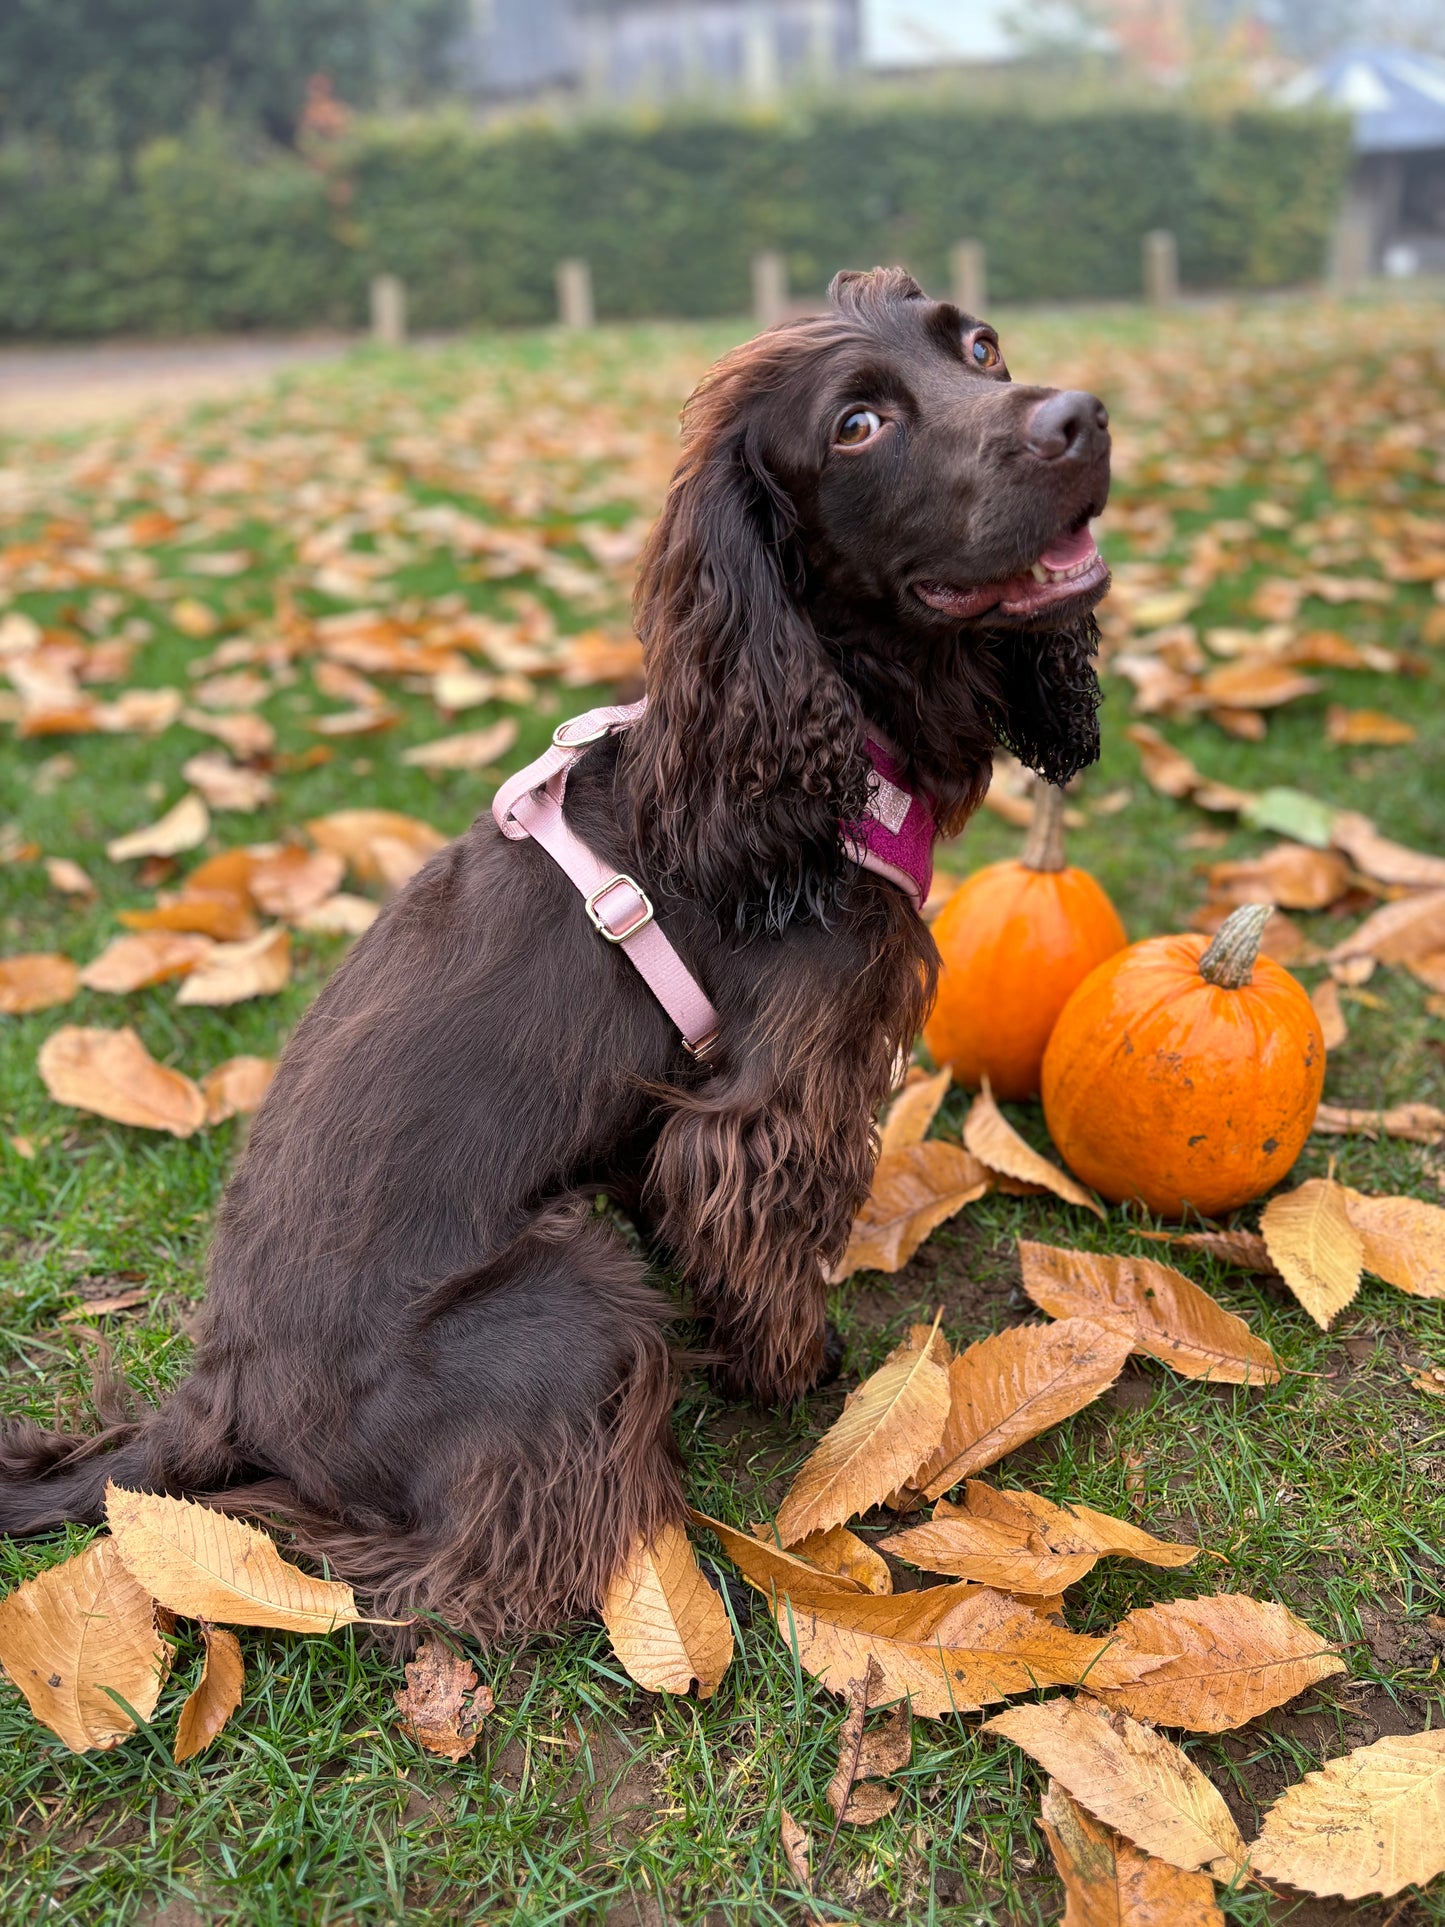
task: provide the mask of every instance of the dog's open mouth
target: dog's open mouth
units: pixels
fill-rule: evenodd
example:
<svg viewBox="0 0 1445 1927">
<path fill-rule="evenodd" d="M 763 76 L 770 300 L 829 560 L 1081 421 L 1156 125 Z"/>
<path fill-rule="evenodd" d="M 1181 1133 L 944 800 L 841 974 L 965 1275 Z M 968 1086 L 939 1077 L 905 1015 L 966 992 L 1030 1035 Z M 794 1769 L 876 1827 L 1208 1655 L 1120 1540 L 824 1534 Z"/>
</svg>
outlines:
<svg viewBox="0 0 1445 1927">
<path fill-rule="evenodd" d="M 1087 522 L 1080 528 L 1055 536 L 1029 570 L 1001 581 L 966 589 L 939 582 L 915 583 L 913 592 L 932 609 L 958 620 L 969 620 L 986 613 L 1022 617 L 1038 615 L 1105 586 L 1108 575 L 1107 566 L 1096 545 Z"/>
</svg>

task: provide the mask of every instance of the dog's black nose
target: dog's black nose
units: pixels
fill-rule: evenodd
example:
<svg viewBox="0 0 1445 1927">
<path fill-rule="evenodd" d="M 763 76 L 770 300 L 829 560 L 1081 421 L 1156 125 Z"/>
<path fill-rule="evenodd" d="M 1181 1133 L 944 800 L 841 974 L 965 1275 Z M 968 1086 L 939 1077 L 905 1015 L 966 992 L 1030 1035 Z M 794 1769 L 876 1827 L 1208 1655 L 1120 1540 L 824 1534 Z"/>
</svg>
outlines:
<svg viewBox="0 0 1445 1927">
<path fill-rule="evenodd" d="M 1025 440 L 1028 451 L 1043 460 L 1090 460 L 1102 455 L 1107 445 L 1108 414 L 1104 404 L 1095 396 L 1085 391 L 1059 391 L 1045 398 L 1034 411 L 1027 425 Z"/>
</svg>

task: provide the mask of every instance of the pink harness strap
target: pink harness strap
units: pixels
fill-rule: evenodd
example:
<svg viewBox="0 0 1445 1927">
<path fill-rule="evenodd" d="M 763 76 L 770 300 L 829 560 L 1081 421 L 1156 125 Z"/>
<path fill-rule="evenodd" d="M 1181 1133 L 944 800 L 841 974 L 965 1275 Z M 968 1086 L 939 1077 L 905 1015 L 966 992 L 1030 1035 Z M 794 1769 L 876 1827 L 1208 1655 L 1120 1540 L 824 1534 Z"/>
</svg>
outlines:
<svg viewBox="0 0 1445 1927">
<path fill-rule="evenodd" d="M 589 919 L 603 939 L 620 947 L 681 1033 L 692 1055 L 704 1059 L 717 1040 L 720 1022 L 716 1010 L 655 920 L 653 905 L 639 883 L 605 864 L 566 824 L 562 804 L 568 767 L 590 744 L 634 722 L 645 708 L 645 700 L 633 705 L 601 707 L 558 726 L 548 752 L 501 785 L 493 804 L 493 815 L 504 835 L 514 840 L 530 835 L 546 850 L 582 894 Z"/>
<path fill-rule="evenodd" d="M 530 836 L 546 850 L 582 894 L 589 919 L 604 940 L 619 945 L 673 1021 L 693 1055 L 704 1059 L 718 1040 L 719 1014 L 656 922 L 652 903 L 635 879 L 610 869 L 566 825 L 562 807 L 567 772 L 572 762 L 593 743 L 636 722 L 647 706 L 645 698 L 633 704 L 600 707 L 557 726 L 551 749 L 502 784 L 493 802 L 493 815 L 503 835 L 515 841 Z M 906 785 L 905 770 L 876 730 L 866 745 L 875 769 L 867 816 L 862 822 L 839 826 L 846 850 L 853 859 L 905 891 L 920 910 L 929 892 L 936 827 L 929 801 Z"/>
</svg>

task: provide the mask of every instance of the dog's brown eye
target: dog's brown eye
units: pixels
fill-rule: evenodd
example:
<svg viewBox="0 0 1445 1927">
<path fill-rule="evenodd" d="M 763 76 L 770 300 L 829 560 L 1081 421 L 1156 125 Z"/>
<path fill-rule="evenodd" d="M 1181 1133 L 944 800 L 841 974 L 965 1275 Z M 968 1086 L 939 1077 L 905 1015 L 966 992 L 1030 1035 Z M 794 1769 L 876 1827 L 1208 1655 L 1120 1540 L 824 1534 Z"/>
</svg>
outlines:
<svg viewBox="0 0 1445 1927">
<path fill-rule="evenodd" d="M 987 337 L 979 336 L 973 340 L 970 350 L 971 356 L 977 366 L 985 368 L 992 368 L 1000 365 L 1002 358 L 998 344 Z"/>
<path fill-rule="evenodd" d="M 881 418 L 872 409 L 856 409 L 847 413 L 840 422 L 835 435 L 836 444 L 844 446 L 859 446 L 878 433 L 882 426 Z"/>
</svg>

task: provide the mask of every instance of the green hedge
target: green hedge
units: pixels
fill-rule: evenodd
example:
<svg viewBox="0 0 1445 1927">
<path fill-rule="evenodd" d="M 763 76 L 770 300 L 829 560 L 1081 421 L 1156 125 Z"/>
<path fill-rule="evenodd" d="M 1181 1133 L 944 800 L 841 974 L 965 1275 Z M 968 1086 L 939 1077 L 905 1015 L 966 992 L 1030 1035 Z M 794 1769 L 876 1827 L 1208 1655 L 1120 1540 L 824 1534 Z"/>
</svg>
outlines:
<svg viewBox="0 0 1445 1927">
<path fill-rule="evenodd" d="M 698 116 L 477 128 L 459 119 L 367 124 L 325 161 L 244 149 L 214 124 L 149 147 L 128 172 L 116 163 L 0 150 L 0 335 L 55 337 L 360 323 L 369 276 L 386 268 L 407 281 L 413 325 L 427 329 L 544 321 L 554 315 L 554 264 L 574 253 L 590 260 L 602 317 L 713 316 L 748 308 L 750 255 L 764 246 L 784 249 L 796 291 L 818 293 L 837 266 L 903 261 L 931 288 L 945 287 L 948 246 L 963 236 L 986 243 L 992 298 L 1005 301 L 1131 296 L 1139 291 L 1140 235 L 1159 225 L 1176 231 L 1186 285 L 1243 288 L 1297 283 L 1319 274 L 1348 159 L 1348 126 L 1330 117 L 1258 111 L 1224 118 L 1131 107 L 1034 120 L 1015 111 L 900 103 L 835 105 L 803 117 Z"/>
</svg>

